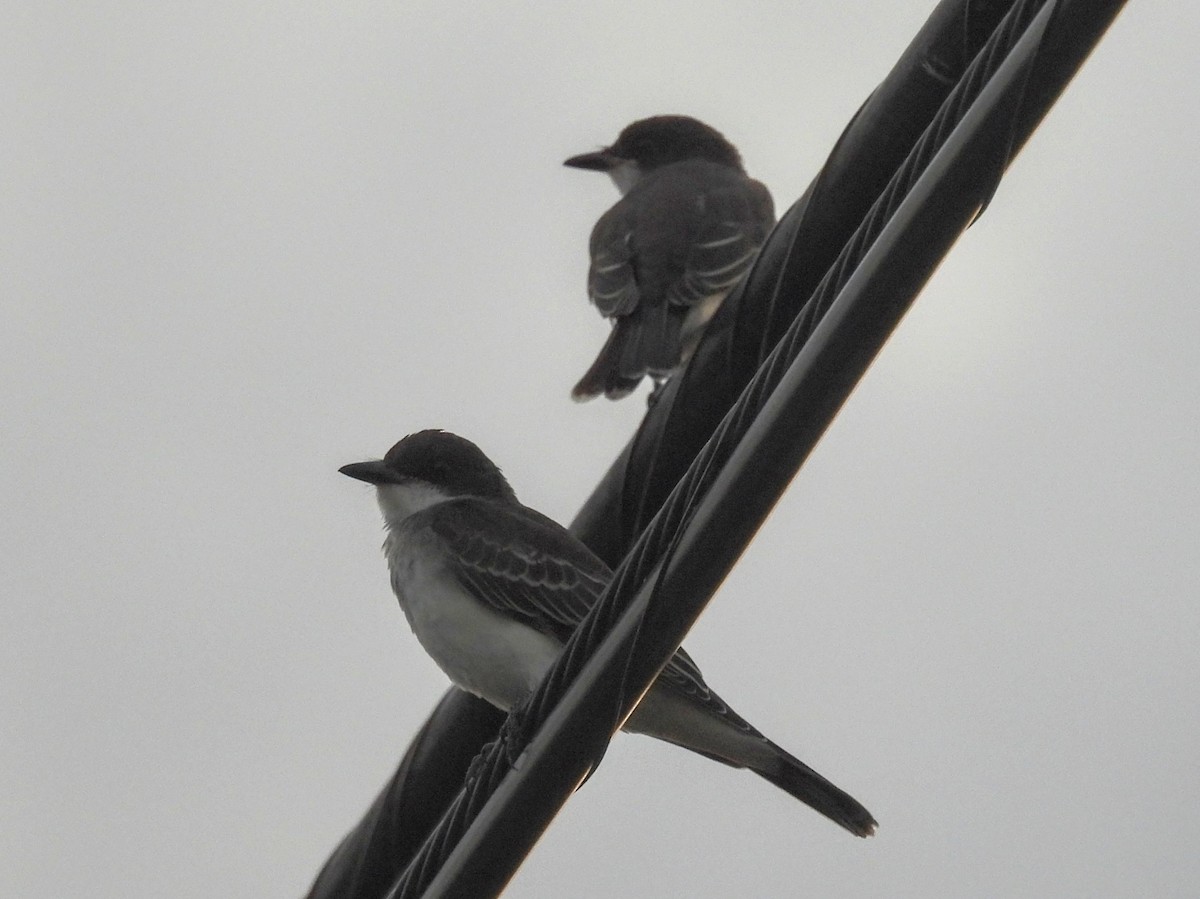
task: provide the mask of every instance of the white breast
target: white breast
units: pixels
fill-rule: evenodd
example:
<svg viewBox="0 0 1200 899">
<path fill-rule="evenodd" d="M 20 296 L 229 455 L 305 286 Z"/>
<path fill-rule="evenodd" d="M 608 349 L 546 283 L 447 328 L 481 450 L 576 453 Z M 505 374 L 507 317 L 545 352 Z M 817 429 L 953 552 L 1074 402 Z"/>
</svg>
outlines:
<svg viewBox="0 0 1200 899">
<path fill-rule="evenodd" d="M 441 547 L 432 545 L 413 528 L 403 526 L 390 533 L 385 548 L 391 573 L 392 587 L 415 635 L 427 652 L 457 686 L 492 703 L 507 711 L 535 688 L 560 651 L 562 645 L 555 639 L 498 613 L 463 590 L 441 561 Z"/>
<path fill-rule="evenodd" d="M 637 184 L 641 177 L 641 172 L 637 163 L 633 161 L 625 161 L 609 171 L 608 175 L 623 197 Z"/>
<path fill-rule="evenodd" d="M 376 488 L 377 501 L 385 521 L 389 528 L 398 526 L 408 517 L 431 506 L 449 499 L 446 494 L 430 484 L 415 480 L 399 484 L 379 484 Z"/>
</svg>

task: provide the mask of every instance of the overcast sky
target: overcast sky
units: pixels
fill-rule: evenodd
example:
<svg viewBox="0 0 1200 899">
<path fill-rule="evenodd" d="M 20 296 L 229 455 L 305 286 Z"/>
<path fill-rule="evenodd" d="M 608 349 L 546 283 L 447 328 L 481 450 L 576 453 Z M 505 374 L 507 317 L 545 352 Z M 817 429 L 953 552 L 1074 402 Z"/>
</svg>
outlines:
<svg viewBox="0 0 1200 899">
<path fill-rule="evenodd" d="M 425 427 L 445 427 L 475 439 L 504 469 L 524 502 L 568 521 L 635 426 L 644 402 L 573 404 L 567 395 L 607 332 L 584 294 L 587 230 L 617 195 L 605 178 L 561 167 L 564 158 L 611 141 L 626 122 L 654 113 L 689 112 L 722 128 L 785 210 L 808 184 L 846 122 L 926 19 L 933 0 L 900 2 L 282 3 L 9 3 L 0 31 L 0 481 L 3 603 L 0 610 L 0 896 L 297 897 L 385 780 L 447 682 L 413 639 L 389 590 L 373 493 L 335 471 Z M 687 642 L 711 683 L 761 729 L 866 803 L 882 824 L 874 840 L 858 841 L 759 779 L 641 737 L 619 736 L 596 776 L 572 799 L 511 884 L 511 896 L 1195 896 L 1200 877 L 1200 480 L 1196 447 L 1200 399 L 1195 261 L 1200 122 L 1197 5 L 1132 3 L 908 315 Z"/>
</svg>

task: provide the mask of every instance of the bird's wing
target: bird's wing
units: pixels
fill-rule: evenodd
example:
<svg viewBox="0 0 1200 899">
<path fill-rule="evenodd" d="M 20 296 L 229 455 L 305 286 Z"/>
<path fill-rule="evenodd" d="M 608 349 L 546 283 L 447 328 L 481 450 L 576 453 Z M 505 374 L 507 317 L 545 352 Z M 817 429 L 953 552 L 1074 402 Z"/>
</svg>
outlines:
<svg viewBox="0 0 1200 899">
<path fill-rule="evenodd" d="M 632 241 L 635 223 L 632 206 L 622 201 L 606 212 L 598 221 L 592 232 L 589 248 L 590 262 L 588 277 L 588 295 L 602 315 L 608 318 L 630 315 L 637 307 L 642 296 L 635 269 Z"/>
<path fill-rule="evenodd" d="M 429 527 L 447 549 L 447 563 L 454 577 L 466 588 L 497 611 L 565 641 L 586 614 L 612 576 L 607 566 L 558 524 L 525 506 L 466 496 L 427 509 Z"/>
<path fill-rule="evenodd" d="M 699 669 L 685 650 L 681 647 L 660 673 L 657 683 L 685 696 L 693 703 L 706 709 L 709 713 L 726 721 L 738 729 L 748 733 L 758 734 L 757 730 L 733 710 L 730 706 L 708 687 Z"/>
<path fill-rule="evenodd" d="M 608 566 L 556 522 L 527 507 L 471 496 L 440 503 L 425 511 L 431 531 L 446 546 L 450 570 L 464 588 L 502 614 L 525 622 L 565 642 L 602 592 L 613 574 Z M 706 686 L 701 671 L 681 647 L 660 674 L 660 681 L 746 730 L 752 729 Z"/>
<path fill-rule="evenodd" d="M 725 294 L 743 277 L 752 264 L 774 223 L 773 204 L 769 193 L 762 183 L 746 178 L 739 182 L 705 192 L 701 199 L 701 209 L 695 237 L 690 246 L 682 276 L 672 283 L 667 292 L 668 300 L 675 305 L 690 306 L 711 296 Z"/>
</svg>

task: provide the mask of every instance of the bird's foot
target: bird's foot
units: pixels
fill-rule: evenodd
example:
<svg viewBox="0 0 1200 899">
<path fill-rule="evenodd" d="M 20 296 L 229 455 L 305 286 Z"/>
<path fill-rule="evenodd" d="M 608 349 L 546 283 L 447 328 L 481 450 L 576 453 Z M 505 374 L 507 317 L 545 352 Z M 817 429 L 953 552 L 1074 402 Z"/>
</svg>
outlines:
<svg viewBox="0 0 1200 899">
<path fill-rule="evenodd" d="M 479 751 L 473 758 L 469 764 L 464 777 L 464 784 L 469 787 L 482 778 L 488 765 L 496 741 L 490 741 L 482 746 Z"/>
<path fill-rule="evenodd" d="M 647 396 L 647 408 L 653 408 L 659 400 L 667 382 L 667 377 L 660 378 L 652 376 L 654 387 Z"/>
<path fill-rule="evenodd" d="M 502 724 L 497 738 L 501 743 L 510 766 L 515 767 L 518 760 L 536 731 L 535 723 L 529 715 L 526 706 L 522 705 L 512 708 Z"/>
</svg>

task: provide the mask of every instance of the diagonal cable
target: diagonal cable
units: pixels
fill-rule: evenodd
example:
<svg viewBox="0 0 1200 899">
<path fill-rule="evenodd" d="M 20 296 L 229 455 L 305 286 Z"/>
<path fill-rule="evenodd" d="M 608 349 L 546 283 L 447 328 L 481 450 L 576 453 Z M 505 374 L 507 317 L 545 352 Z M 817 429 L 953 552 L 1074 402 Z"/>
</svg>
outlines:
<svg viewBox="0 0 1200 899">
<path fill-rule="evenodd" d="M 574 634 L 550 672 L 522 710 L 521 733 L 541 726 L 601 641 L 659 565 L 663 554 L 719 473 L 832 302 L 857 267 L 892 214 L 1024 32 L 1045 1 L 1022 0 L 1009 12 L 957 85 L 788 330 L 688 470 L 622 564 L 600 600 Z M 476 762 L 469 782 L 389 895 L 397 897 L 414 897 L 423 894 L 453 846 L 506 774 L 510 760 L 526 747 L 508 745 L 502 740 L 488 746 Z M 996 184 L 1007 160 L 1001 156 L 989 179 L 988 195 Z"/>
</svg>

